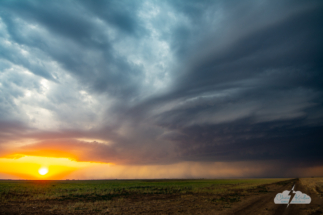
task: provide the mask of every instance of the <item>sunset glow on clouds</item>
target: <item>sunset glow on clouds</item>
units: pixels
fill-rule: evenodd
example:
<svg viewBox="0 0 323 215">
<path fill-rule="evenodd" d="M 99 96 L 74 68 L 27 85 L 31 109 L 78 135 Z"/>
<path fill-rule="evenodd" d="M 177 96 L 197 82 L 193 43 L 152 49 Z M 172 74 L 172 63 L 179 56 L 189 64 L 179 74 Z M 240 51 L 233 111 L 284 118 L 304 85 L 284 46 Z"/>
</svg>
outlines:
<svg viewBox="0 0 323 215">
<path fill-rule="evenodd" d="M 322 153 L 323 149 L 323 87 L 322 78 L 323 64 L 323 5 L 321 1 L 112 1 L 19 1 L 5 0 L 0 3 L 0 178 L 56 179 L 75 178 L 100 178 L 249 177 L 308 176 L 321 174 L 323 165 Z M 48 166 L 48 173 L 42 176 L 37 172 L 43 165 Z"/>
</svg>

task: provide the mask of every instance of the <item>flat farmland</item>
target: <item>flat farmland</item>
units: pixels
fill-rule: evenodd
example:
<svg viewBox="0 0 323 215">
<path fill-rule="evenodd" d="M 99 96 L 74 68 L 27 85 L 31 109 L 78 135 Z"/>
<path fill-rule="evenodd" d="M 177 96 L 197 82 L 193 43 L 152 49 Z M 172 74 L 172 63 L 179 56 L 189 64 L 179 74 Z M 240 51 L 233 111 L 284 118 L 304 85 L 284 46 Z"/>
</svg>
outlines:
<svg viewBox="0 0 323 215">
<path fill-rule="evenodd" d="M 283 214 L 288 214 L 288 210 L 291 210 L 290 214 L 321 214 L 322 210 L 321 203 L 321 194 L 322 188 L 320 179 L 280 179 L 226 179 L 208 180 L 204 179 L 198 180 L 87 180 L 45 181 L 0 180 L 0 214 Z M 312 197 L 314 204 L 304 206 L 302 210 L 297 209 L 296 205 L 290 205 L 286 213 L 286 205 L 275 205 L 273 201 L 276 194 L 285 190 L 290 190 L 295 183 L 297 188 L 301 189 Z"/>
</svg>

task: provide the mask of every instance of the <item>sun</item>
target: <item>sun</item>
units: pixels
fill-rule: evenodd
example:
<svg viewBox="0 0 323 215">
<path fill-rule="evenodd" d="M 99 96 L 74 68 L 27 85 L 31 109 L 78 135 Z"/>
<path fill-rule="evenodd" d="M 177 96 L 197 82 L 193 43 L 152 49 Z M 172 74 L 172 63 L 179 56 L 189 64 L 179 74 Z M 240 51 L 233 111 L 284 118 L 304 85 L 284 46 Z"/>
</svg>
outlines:
<svg viewBox="0 0 323 215">
<path fill-rule="evenodd" d="M 38 171 L 40 175 L 44 175 L 48 173 L 48 168 L 43 167 L 38 170 Z"/>
</svg>

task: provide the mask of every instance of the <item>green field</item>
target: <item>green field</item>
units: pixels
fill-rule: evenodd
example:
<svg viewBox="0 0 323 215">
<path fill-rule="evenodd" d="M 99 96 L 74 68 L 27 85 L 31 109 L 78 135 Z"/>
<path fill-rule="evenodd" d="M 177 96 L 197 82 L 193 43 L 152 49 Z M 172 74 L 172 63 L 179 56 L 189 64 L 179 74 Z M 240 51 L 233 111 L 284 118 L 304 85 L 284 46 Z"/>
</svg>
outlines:
<svg viewBox="0 0 323 215">
<path fill-rule="evenodd" d="M 169 205 L 170 210 L 176 209 L 178 205 L 190 203 L 187 207 L 194 211 L 194 209 L 206 204 L 219 209 L 229 207 L 251 193 L 260 193 L 269 191 L 265 185 L 276 183 L 278 185 L 284 185 L 284 182 L 290 179 L 244 179 L 192 180 L 95 180 L 87 181 L 77 180 L 55 181 L 24 181 L 4 180 L 0 181 L 0 205 L 3 212 L 24 213 L 66 214 L 70 213 L 83 214 L 114 214 L 135 213 L 139 211 L 149 214 L 152 210 L 157 214 L 162 211 Z"/>
</svg>

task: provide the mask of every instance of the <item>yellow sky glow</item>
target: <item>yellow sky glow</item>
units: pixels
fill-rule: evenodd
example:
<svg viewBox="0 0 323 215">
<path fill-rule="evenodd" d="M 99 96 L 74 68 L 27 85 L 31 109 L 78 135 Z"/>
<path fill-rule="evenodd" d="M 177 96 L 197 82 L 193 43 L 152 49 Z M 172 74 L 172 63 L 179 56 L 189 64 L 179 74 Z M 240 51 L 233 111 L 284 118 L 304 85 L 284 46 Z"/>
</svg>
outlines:
<svg viewBox="0 0 323 215">
<path fill-rule="evenodd" d="M 173 178 L 223 178 L 248 177 L 251 175 L 255 177 L 260 177 L 263 173 L 264 166 L 269 165 L 265 163 L 235 162 L 228 163 L 220 162 L 184 162 L 165 165 L 117 165 L 109 163 L 87 162 L 80 162 L 67 158 L 45 157 L 39 156 L 33 156 L 17 154 L 13 154 L 4 158 L 0 158 L 0 177 L 19 179 L 38 180 L 51 180 L 74 179 L 134 179 Z M 298 169 L 290 170 L 287 175 L 296 175 L 301 173 L 307 177 L 316 175 L 323 170 L 322 166 L 308 170 L 306 169 Z"/>
<path fill-rule="evenodd" d="M 1 168 L 0 172 L 3 173 L 16 176 L 23 179 L 48 179 L 52 180 L 57 179 L 62 179 L 73 172 L 82 168 L 94 166 L 98 165 L 98 163 L 86 162 L 81 162 L 73 161 L 67 158 L 42 157 L 40 156 L 31 156 L 16 155 L 12 156 L 17 158 L 0 158 L 0 164 Z"/>
</svg>

